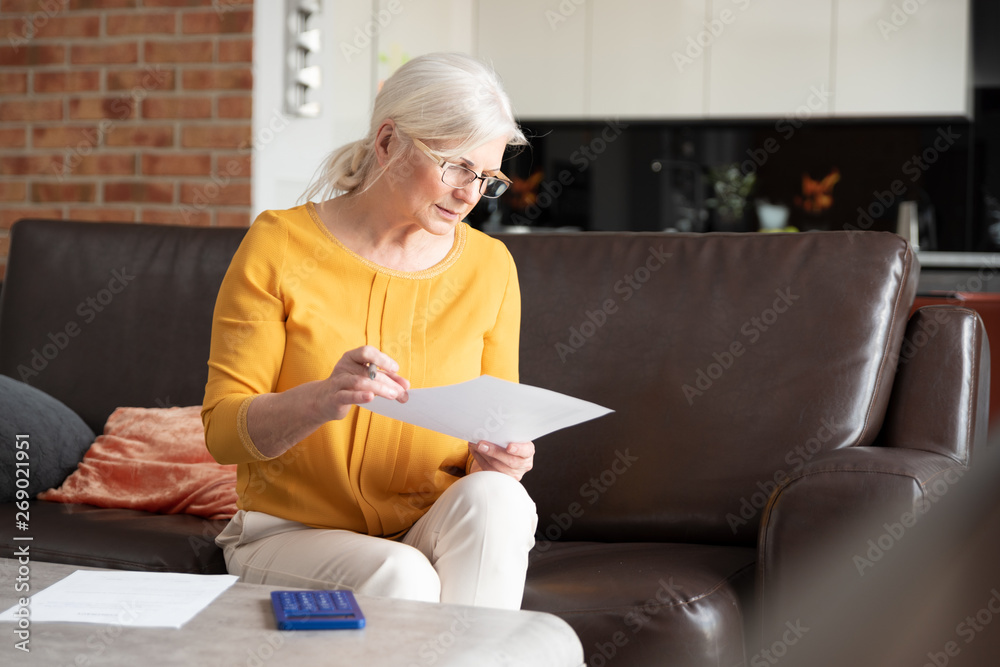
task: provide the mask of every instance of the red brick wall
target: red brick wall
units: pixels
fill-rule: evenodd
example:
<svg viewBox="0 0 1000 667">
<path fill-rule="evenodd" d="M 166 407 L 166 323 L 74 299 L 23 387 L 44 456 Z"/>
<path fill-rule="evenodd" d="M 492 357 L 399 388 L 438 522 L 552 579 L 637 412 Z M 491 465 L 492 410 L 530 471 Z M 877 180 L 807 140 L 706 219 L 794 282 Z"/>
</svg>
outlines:
<svg viewBox="0 0 1000 667">
<path fill-rule="evenodd" d="M 6 262 L 9 228 L 16 219 L 29 216 L 71 219 L 197 225 L 248 225 L 250 221 L 250 160 L 252 73 L 252 0 L 0 0 L 0 277 Z"/>
</svg>

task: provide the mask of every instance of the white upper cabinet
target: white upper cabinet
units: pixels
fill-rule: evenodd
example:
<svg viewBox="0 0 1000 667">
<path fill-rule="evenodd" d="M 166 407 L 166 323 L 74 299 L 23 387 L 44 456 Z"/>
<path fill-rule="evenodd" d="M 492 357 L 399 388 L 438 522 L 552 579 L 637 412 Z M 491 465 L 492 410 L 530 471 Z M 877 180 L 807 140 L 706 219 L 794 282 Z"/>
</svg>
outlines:
<svg viewBox="0 0 1000 667">
<path fill-rule="evenodd" d="M 970 51 L 969 0 L 838 0 L 834 111 L 839 116 L 926 115 L 965 115 L 969 113 L 970 83 Z"/>
<path fill-rule="evenodd" d="M 492 62 L 502 76 L 519 116 L 523 118 L 582 119 L 612 117 L 651 119 L 692 118 L 757 118 L 851 116 L 967 116 L 970 112 L 970 0 L 556 0 L 464 1 L 427 0 L 421 4 L 406 4 L 405 17 L 387 27 L 384 42 L 421 41 L 422 48 L 463 47 L 461 22 L 472 24 L 472 51 Z"/>
<path fill-rule="evenodd" d="M 805 108 L 812 115 L 825 116 L 829 113 L 832 19 L 833 0 L 787 0 L 783 1 L 747 0 L 714 0 L 711 18 L 702 41 L 709 41 L 708 102 L 708 117 L 783 117 Z"/>
<path fill-rule="evenodd" d="M 620 0 L 588 0 L 592 13 L 592 28 L 590 36 L 590 79 L 588 87 L 588 115 L 598 117 L 616 116 L 642 118 L 681 117 L 702 117 L 705 112 L 705 79 L 706 57 L 703 53 L 690 57 L 685 51 L 698 51 L 698 33 L 706 28 L 706 0 L 672 0 L 668 2 L 634 3 L 642 7 L 632 10 Z"/>
<path fill-rule="evenodd" d="M 560 2 L 539 2 L 535 0 L 493 0 L 478 2 L 477 54 L 492 64 L 502 77 L 516 114 L 522 118 L 582 118 L 586 111 L 586 64 L 588 24 L 588 3 L 581 0 L 564 0 Z"/>
<path fill-rule="evenodd" d="M 434 51 L 454 51 L 472 53 L 474 49 L 475 34 L 474 27 L 474 3 L 469 0 L 421 0 L 417 2 L 406 0 L 377 0 L 373 24 L 377 27 L 377 50 L 376 85 L 383 81 L 408 59 Z"/>
</svg>

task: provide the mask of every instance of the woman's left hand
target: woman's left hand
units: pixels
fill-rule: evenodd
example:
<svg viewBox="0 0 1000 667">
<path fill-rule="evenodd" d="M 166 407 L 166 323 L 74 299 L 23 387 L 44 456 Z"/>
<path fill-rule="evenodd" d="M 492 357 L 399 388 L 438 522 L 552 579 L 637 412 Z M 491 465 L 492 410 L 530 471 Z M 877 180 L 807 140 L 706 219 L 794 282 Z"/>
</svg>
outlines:
<svg viewBox="0 0 1000 667">
<path fill-rule="evenodd" d="M 476 443 L 469 443 L 469 449 L 474 459 L 469 471 L 474 472 L 481 470 L 494 471 L 506 474 L 519 481 L 533 467 L 533 458 L 535 450 L 533 442 L 510 443 L 506 449 L 496 444 L 485 441 L 480 441 Z"/>
</svg>

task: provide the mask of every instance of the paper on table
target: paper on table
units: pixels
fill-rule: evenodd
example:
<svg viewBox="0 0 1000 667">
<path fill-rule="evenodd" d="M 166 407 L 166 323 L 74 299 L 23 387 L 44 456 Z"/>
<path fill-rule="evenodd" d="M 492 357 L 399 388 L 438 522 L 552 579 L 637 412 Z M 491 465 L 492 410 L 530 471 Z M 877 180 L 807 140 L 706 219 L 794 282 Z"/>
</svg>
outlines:
<svg viewBox="0 0 1000 667">
<path fill-rule="evenodd" d="M 78 622 L 140 627 L 158 627 L 179 628 L 193 617 L 236 581 L 239 577 L 231 575 L 205 575 L 124 571 L 102 571 L 78 570 L 63 579 L 31 596 L 29 607 L 31 622 Z M 20 608 L 20 604 L 0 613 L 0 621 L 18 620 L 13 613 Z"/>
<path fill-rule="evenodd" d="M 528 385 L 514 383 L 487 375 L 472 380 L 447 386 L 409 390 L 408 402 L 403 403 L 379 397 L 363 406 L 378 414 L 472 442 L 484 440 L 503 446 L 516 442 L 527 442 L 557 430 L 612 413 L 610 409 L 556 392 Z"/>
</svg>

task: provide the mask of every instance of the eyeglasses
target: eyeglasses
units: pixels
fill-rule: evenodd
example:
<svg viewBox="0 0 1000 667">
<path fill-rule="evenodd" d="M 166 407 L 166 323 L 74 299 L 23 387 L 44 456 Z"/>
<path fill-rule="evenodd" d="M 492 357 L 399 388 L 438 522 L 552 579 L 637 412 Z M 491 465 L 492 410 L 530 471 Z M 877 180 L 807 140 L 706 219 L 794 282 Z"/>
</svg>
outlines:
<svg viewBox="0 0 1000 667">
<path fill-rule="evenodd" d="M 413 143 L 419 150 L 443 167 L 442 182 L 454 188 L 464 188 L 478 179 L 482 181 L 479 187 L 480 194 L 487 198 L 498 198 L 507 190 L 511 183 L 501 172 L 496 172 L 496 176 L 477 175 L 473 170 L 463 166 L 450 163 L 443 159 L 422 142 L 414 138 Z"/>
</svg>

